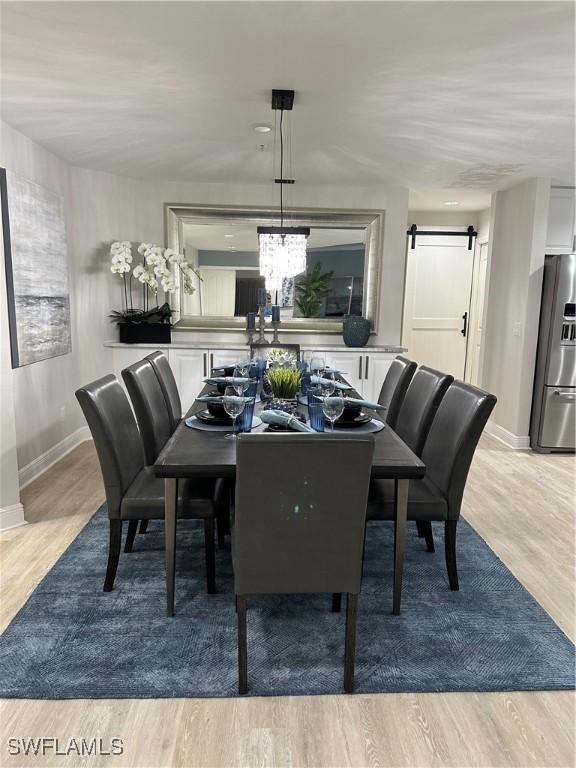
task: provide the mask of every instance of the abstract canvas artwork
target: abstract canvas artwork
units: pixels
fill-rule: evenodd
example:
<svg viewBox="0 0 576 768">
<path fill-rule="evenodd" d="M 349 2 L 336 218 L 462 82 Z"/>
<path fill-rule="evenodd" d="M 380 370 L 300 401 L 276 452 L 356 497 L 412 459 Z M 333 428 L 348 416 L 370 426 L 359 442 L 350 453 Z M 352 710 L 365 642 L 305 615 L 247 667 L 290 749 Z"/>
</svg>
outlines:
<svg viewBox="0 0 576 768">
<path fill-rule="evenodd" d="M 57 194 L 4 169 L 0 169 L 0 186 L 12 365 L 13 369 L 48 358 L 69 353 L 71 349 L 70 308 L 66 241 L 63 198 Z"/>
</svg>

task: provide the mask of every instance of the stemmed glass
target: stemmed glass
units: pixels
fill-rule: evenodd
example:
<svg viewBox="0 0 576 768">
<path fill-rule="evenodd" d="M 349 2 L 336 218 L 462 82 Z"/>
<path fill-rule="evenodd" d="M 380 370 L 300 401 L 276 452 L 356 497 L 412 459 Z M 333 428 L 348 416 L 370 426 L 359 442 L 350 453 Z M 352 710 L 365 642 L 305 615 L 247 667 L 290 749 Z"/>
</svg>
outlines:
<svg viewBox="0 0 576 768">
<path fill-rule="evenodd" d="M 342 414 L 344 410 L 344 398 L 340 396 L 330 396 L 328 397 L 324 397 L 322 403 L 323 411 L 326 417 L 331 423 L 331 432 L 334 432 L 334 423 Z"/>
<path fill-rule="evenodd" d="M 236 366 L 233 373 L 234 378 L 244 378 L 247 380 L 244 382 L 235 382 L 233 387 L 236 392 L 238 396 L 243 396 L 248 389 L 250 385 L 250 383 L 248 375 L 249 371 L 249 367 Z"/>
<path fill-rule="evenodd" d="M 320 385 L 323 393 L 327 397 L 332 395 L 335 391 L 336 387 L 335 385 L 336 377 L 335 373 L 331 370 L 324 370 L 322 379 L 324 379 Z"/>
<path fill-rule="evenodd" d="M 320 377 L 322 372 L 325 367 L 325 359 L 322 357 L 317 355 L 313 355 L 312 359 L 311 357 L 310 368 L 311 374 L 315 375 Z"/>
<path fill-rule="evenodd" d="M 226 434 L 225 438 L 235 440 L 237 439 L 236 430 L 236 423 L 237 419 L 242 413 L 245 407 L 245 402 L 243 398 L 237 394 L 235 387 L 226 387 L 225 394 L 223 400 L 223 406 L 225 411 L 233 420 L 233 434 Z"/>
</svg>

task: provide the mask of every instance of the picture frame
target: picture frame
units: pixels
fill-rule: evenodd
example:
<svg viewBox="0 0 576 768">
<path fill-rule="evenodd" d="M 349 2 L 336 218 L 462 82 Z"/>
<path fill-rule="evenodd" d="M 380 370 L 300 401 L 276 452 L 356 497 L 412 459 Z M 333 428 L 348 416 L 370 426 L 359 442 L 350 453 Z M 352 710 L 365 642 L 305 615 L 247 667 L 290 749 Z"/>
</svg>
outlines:
<svg viewBox="0 0 576 768">
<path fill-rule="evenodd" d="M 71 336 L 70 303 L 64 200 L 60 195 L 14 173 L 0 167 L 0 193 L 7 296 L 9 330 L 12 368 L 17 368 L 53 357 L 71 353 Z"/>
</svg>

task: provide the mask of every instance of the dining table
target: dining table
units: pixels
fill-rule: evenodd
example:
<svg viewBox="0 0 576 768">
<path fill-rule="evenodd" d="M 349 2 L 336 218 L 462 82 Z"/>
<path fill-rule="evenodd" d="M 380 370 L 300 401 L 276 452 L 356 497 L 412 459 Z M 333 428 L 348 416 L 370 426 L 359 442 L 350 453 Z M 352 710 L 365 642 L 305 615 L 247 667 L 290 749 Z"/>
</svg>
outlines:
<svg viewBox="0 0 576 768">
<path fill-rule="evenodd" d="M 234 483 L 236 468 L 236 440 L 227 439 L 224 432 L 193 429 L 185 424 L 188 418 L 205 409 L 206 403 L 195 401 L 161 451 L 154 465 L 154 471 L 157 477 L 163 478 L 165 487 L 165 551 L 167 615 L 174 616 L 176 529 L 178 480 L 189 478 L 225 478 Z M 408 496 L 410 480 L 422 479 L 426 470 L 425 464 L 415 455 L 389 425 L 374 434 L 374 449 L 371 479 L 393 479 L 395 487 L 393 614 L 400 615 Z M 258 415 L 267 405 L 263 402 L 257 402 L 253 414 Z M 214 391 L 213 387 L 207 384 L 199 395 Z M 355 433 L 353 429 L 337 430 L 339 435 Z M 377 421 L 382 422 L 375 411 L 372 416 Z M 354 390 L 350 390 L 349 395 L 360 397 Z M 262 431 L 267 427 L 264 423 L 257 431 Z M 305 413 L 308 409 L 303 405 L 299 408 Z M 258 470 L 255 466 L 255 477 Z"/>
</svg>

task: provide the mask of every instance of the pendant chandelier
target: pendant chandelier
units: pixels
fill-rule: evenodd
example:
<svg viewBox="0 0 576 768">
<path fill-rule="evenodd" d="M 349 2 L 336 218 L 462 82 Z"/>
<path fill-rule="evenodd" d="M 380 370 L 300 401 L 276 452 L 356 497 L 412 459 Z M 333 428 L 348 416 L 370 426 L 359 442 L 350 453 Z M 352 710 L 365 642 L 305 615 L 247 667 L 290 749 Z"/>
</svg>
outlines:
<svg viewBox="0 0 576 768">
<path fill-rule="evenodd" d="M 260 273 L 265 279 L 266 290 L 277 291 L 282 289 L 284 279 L 292 278 L 306 270 L 306 240 L 310 233 L 310 229 L 306 227 L 284 227 L 283 193 L 285 184 L 294 184 L 294 179 L 284 179 L 284 158 L 283 113 L 293 109 L 294 91 L 278 90 L 272 90 L 272 109 L 280 111 L 279 129 L 280 145 L 280 178 L 275 178 L 275 184 L 279 184 L 280 190 L 280 227 L 257 227 L 259 242 L 259 261 Z"/>
</svg>

